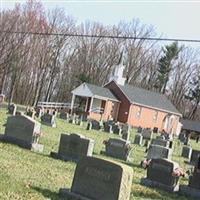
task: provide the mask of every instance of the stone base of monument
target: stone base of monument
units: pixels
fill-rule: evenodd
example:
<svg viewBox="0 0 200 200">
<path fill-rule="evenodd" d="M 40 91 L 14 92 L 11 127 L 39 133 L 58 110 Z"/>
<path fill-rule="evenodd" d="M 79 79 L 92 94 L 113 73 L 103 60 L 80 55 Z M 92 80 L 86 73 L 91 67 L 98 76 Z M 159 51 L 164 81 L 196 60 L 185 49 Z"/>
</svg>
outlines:
<svg viewBox="0 0 200 200">
<path fill-rule="evenodd" d="M 42 124 L 48 126 L 55 128 L 56 128 L 56 123 L 52 124 L 42 121 L 41 122 Z"/>
<path fill-rule="evenodd" d="M 153 181 L 147 178 L 142 178 L 141 180 L 141 184 L 149 187 L 159 188 L 166 191 L 173 192 L 178 192 L 179 190 L 179 185 L 174 186 L 170 186 L 160 183 L 156 181 Z"/>
<path fill-rule="evenodd" d="M 59 154 L 55 152 L 51 152 L 50 155 L 52 158 L 61 160 L 66 161 L 71 161 L 78 162 L 78 159 L 76 158 L 65 156 Z"/>
<path fill-rule="evenodd" d="M 93 200 L 86 197 L 84 197 L 78 194 L 71 192 L 71 190 L 69 189 L 61 188 L 59 191 L 59 196 L 62 198 L 67 198 L 75 200 Z"/>
<path fill-rule="evenodd" d="M 31 150 L 35 152 L 37 152 L 42 153 L 44 149 L 44 145 L 35 143 L 33 144 L 32 145 Z"/>
<path fill-rule="evenodd" d="M 0 136 L 0 141 L 13 144 L 17 145 L 23 148 L 28 149 L 32 151 L 38 152 L 42 153 L 44 148 L 44 146 L 40 144 L 35 143 L 29 144 L 26 142 L 18 139 L 3 135 Z"/>
<path fill-rule="evenodd" d="M 181 185 L 180 188 L 179 193 L 182 195 L 198 199 L 199 200 L 200 198 L 200 190 L 198 189 L 192 188 L 188 186 L 184 185 Z"/>
<path fill-rule="evenodd" d="M 126 162 L 131 162 L 132 161 L 130 157 L 129 156 L 127 157 L 122 157 L 115 155 L 117 156 L 110 154 L 106 153 L 106 151 L 102 151 L 104 150 L 100 151 L 100 155 L 101 154 L 105 156 L 109 156 L 108 157 L 119 159 L 122 160 Z"/>
</svg>

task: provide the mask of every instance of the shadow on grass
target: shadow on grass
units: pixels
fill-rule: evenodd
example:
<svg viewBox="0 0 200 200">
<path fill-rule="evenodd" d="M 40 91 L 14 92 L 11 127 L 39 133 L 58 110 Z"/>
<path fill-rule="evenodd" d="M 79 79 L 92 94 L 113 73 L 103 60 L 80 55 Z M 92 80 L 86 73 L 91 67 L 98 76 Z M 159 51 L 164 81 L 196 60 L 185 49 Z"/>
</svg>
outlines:
<svg viewBox="0 0 200 200">
<path fill-rule="evenodd" d="M 38 192 L 39 193 L 40 193 L 46 198 L 53 200 L 60 200 L 61 198 L 60 199 L 59 194 L 48 189 L 41 188 L 36 186 L 33 186 L 30 188 Z"/>
</svg>

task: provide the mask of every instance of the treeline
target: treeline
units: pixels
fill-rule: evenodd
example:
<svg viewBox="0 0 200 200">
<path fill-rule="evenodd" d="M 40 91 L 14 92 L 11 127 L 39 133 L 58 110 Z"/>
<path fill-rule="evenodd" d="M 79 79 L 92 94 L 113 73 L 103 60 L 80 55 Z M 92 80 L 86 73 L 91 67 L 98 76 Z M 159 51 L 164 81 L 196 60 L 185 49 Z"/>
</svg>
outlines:
<svg viewBox="0 0 200 200">
<path fill-rule="evenodd" d="M 71 90 L 76 87 L 84 81 L 100 85 L 102 85 L 106 83 L 114 65 L 118 63 L 123 48 L 124 56 L 124 62 L 126 69 L 124 73 L 127 83 L 166 94 L 183 114 L 183 115 L 192 119 L 199 119 L 198 113 L 200 98 L 200 72 L 199 51 L 174 43 L 161 46 L 158 42 L 145 40 L 135 40 L 96 38 L 76 37 L 72 37 L 61 35 L 50 35 L 45 33 L 60 33 L 104 35 L 119 36 L 130 36 L 147 38 L 156 36 L 156 32 L 152 26 L 145 25 L 136 20 L 129 22 L 121 22 L 116 26 L 105 26 L 99 23 L 87 21 L 81 24 L 77 24 L 73 17 L 67 16 L 65 11 L 57 8 L 53 10 L 45 10 L 41 2 L 30 0 L 26 4 L 20 5 L 16 5 L 14 9 L 1 11 L 0 36 L 0 92 L 5 94 L 8 101 L 26 105 L 36 105 L 38 101 L 46 101 L 63 102 L 70 101 L 71 95 Z M 30 34 L 26 32 L 36 32 L 45 34 Z M 9 32 L 19 32 L 25 32 L 22 34 L 14 34 Z"/>
</svg>

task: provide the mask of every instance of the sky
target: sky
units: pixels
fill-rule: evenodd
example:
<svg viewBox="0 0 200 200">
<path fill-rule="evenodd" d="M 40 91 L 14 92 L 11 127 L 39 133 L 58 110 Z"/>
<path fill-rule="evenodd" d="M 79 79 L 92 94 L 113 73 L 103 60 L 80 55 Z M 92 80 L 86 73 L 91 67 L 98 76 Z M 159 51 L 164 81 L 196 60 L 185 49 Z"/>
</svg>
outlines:
<svg viewBox="0 0 200 200">
<path fill-rule="evenodd" d="M 120 20 L 130 21 L 134 18 L 140 19 L 141 23 L 149 25 L 153 25 L 158 35 L 162 35 L 162 37 L 173 38 L 191 39 L 195 39 L 200 40 L 200 0 L 192 1 L 175 1 L 159 0 L 149 1 L 140 0 L 142 1 L 127 0 L 121 1 L 123 0 L 93 0 L 81 1 L 75 0 L 71 1 L 63 0 L 41 0 L 46 8 L 51 9 L 58 7 L 64 8 L 68 14 L 73 16 L 79 22 L 83 22 L 87 20 L 97 21 L 107 25 L 117 24 Z M 4 9 L 13 8 L 16 2 L 26 2 L 23 0 L 0 0 L 0 10 Z M 185 44 L 196 47 L 200 46 L 200 43 L 196 44 L 190 43 Z"/>
</svg>

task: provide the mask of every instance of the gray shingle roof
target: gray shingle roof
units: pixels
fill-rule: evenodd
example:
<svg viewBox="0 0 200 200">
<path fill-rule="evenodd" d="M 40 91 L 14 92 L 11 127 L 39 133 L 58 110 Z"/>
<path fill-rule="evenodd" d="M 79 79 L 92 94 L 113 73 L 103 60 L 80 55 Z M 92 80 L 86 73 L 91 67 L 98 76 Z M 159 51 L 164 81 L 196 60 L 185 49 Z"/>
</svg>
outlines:
<svg viewBox="0 0 200 200">
<path fill-rule="evenodd" d="M 166 111 L 178 114 L 180 114 L 180 113 L 171 102 L 171 101 L 167 99 L 167 97 L 162 94 L 155 92 L 149 91 L 141 88 L 135 87 L 127 84 L 123 86 L 122 85 L 118 85 L 123 92 L 132 103 L 141 104 L 145 106 L 145 105 L 149 107 L 155 108 Z"/>
<path fill-rule="evenodd" d="M 109 89 L 94 85 L 93 84 L 85 83 L 86 85 L 90 90 L 93 94 L 94 95 L 107 98 L 112 100 L 119 101 Z"/>
<path fill-rule="evenodd" d="M 195 121 L 184 119 L 182 119 L 181 122 L 183 125 L 182 129 L 189 130 L 197 132 L 200 132 L 200 121 Z"/>
</svg>

